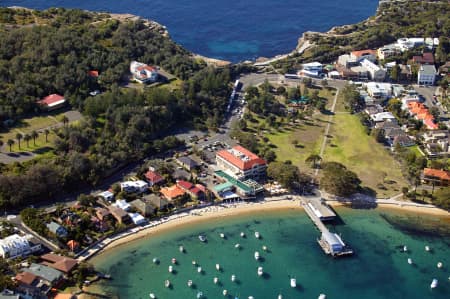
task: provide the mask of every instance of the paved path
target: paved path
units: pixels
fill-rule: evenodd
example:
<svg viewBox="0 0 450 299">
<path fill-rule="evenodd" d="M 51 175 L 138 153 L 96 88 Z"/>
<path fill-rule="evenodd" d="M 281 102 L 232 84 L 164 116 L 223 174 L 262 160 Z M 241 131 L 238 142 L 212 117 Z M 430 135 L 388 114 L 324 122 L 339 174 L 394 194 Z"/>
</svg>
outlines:
<svg viewBox="0 0 450 299">
<path fill-rule="evenodd" d="M 319 155 L 321 157 L 323 157 L 323 155 L 326 145 L 330 128 L 334 114 L 335 109 L 340 89 L 338 89 L 337 87 L 336 92 L 331 109 L 331 113 L 328 118 L 327 125 L 325 130 L 324 137 L 321 147 Z M 315 176 L 317 176 L 319 171 L 319 168 L 316 168 L 315 171 Z"/>
</svg>

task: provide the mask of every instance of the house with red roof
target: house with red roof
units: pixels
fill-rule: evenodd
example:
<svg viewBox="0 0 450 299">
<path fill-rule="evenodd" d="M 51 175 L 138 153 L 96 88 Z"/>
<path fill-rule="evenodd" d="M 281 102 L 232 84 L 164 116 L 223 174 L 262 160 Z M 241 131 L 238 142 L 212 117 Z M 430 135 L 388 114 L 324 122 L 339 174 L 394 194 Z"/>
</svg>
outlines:
<svg viewBox="0 0 450 299">
<path fill-rule="evenodd" d="M 221 150 L 216 153 L 216 163 L 218 168 L 222 170 L 234 178 L 240 180 L 253 179 L 257 180 L 265 177 L 266 173 L 267 163 L 266 161 L 250 151 L 243 147 L 238 145 L 230 149 Z"/>
<path fill-rule="evenodd" d="M 78 265 L 78 261 L 75 259 L 51 253 L 47 253 L 49 254 L 45 254 L 40 257 L 42 261 L 41 264 L 48 266 L 57 270 L 61 271 L 66 274 L 68 274 Z"/>
<path fill-rule="evenodd" d="M 184 194 L 185 196 L 186 191 L 182 189 L 177 185 L 174 185 L 170 187 L 162 187 L 160 191 L 163 196 L 170 202 L 171 202 L 177 198 L 182 197 Z"/>
<path fill-rule="evenodd" d="M 143 63 L 138 62 L 136 61 L 132 61 L 130 65 L 130 71 L 136 81 L 143 84 L 146 83 L 152 83 L 157 81 L 158 77 L 158 72 L 156 68 Z"/>
<path fill-rule="evenodd" d="M 433 53 L 429 52 L 425 53 L 424 53 L 420 56 L 413 56 L 412 61 L 413 63 L 423 65 L 421 64 L 434 65 L 434 58 Z"/>
<path fill-rule="evenodd" d="M 180 181 L 177 181 L 177 186 L 188 193 L 192 198 L 200 200 L 204 199 L 205 195 L 205 193 L 198 187 L 191 183 L 187 181 L 182 180 L 178 180 Z"/>
<path fill-rule="evenodd" d="M 375 62 L 377 57 L 377 50 L 367 49 L 363 49 L 365 50 L 356 50 L 351 52 L 350 54 L 350 58 L 359 62 L 360 62 L 365 59 L 367 59 L 372 62 Z"/>
<path fill-rule="evenodd" d="M 45 110 L 49 111 L 54 110 L 60 108 L 64 106 L 66 102 L 66 99 L 62 96 L 58 94 L 51 94 L 42 99 L 38 101 L 37 102 L 40 107 Z"/>
<path fill-rule="evenodd" d="M 98 78 L 99 76 L 99 71 L 97 70 L 89 70 L 88 73 L 89 76 L 93 78 Z"/>
<path fill-rule="evenodd" d="M 144 176 L 146 181 L 148 182 L 150 187 L 152 187 L 152 186 L 164 183 L 164 178 L 156 172 L 150 170 L 146 172 Z"/>
<path fill-rule="evenodd" d="M 422 179 L 424 183 L 427 183 L 436 185 L 449 186 L 450 184 L 450 171 L 443 170 L 430 168 L 426 168 L 423 170 Z"/>
<path fill-rule="evenodd" d="M 428 109 L 424 104 L 417 101 L 412 101 L 407 103 L 407 105 L 410 115 L 413 115 L 417 120 L 421 120 L 424 124 L 429 130 L 434 130 L 438 129 L 438 125 L 435 122 L 434 116 L 430 113 Z"/>
</svg>

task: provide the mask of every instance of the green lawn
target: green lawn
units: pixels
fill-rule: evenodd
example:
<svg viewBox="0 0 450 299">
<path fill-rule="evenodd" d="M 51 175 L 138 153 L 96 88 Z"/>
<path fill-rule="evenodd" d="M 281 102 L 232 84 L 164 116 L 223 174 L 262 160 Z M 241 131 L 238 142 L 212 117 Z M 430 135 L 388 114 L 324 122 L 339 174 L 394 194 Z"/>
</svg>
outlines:
<svg viewBox="0 0 450 299">
<path fill-rule="evenodd" d="M 400 166 L 383 146 L 375 141 L 372 137 L 367 135 L 357 116 L 349 114 L 336 114 L 333 119 L 333 124 L 330 131 L 331 137 L 328 142 L 324 154 L 324 161 L 335 161 L 343 164 L 358 175 L 362 181 L 362 185 L 370 188 L 376 191 L 378 197 L 382 197 L 400 193 L 401 187 L 408 185 L 400 171 Z M 383 190 L 384 186 L 387 190 Z"/>
</svg>

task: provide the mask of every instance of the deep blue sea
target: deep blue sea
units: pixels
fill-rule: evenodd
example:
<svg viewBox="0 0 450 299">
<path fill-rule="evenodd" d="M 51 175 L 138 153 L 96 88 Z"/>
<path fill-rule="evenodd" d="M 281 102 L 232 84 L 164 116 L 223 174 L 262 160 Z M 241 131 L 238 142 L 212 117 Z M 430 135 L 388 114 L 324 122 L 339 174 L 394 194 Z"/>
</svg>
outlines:
<svg viewBox="0 0 450 299">
<path fill-rule="evenodd" d="M 250 295 L 257 299 L 276 299 L 279 293 L 286 299 L 304 298 L 315 299 L 323 292 L 330 299 L 448 299 L 450 292 L 450 233 L 449 218 L 423 215 L 410 212 L 399 212 L 385 209 L 367 210 L 351 210 L 347 208 L 337 208 L 341 219 L 330 229 L 341 234 L 343 239 L 355 249 L 356 253 L 353 257 L 334 259 L 324 254 L 315 240 L 320 234 L 302 210 L 267 211 L 231 217 L 225 217 L 165 231 L 108 251 L 91 261 L 100 270 L 112 275 L 112 281 L 102 281 L 99 287 L 110 298 L 149 299 L 149 293 L 155 293 L 158 299 L 196 298 L 198 292 L 203 292 L 203 299 L 234 298 L 247 299 Z M 167 272 L 172 258 L 178 259 L 173 273 Z M 430 284 L 433 278 L 439 279 L 438 287 L 432 290 Z M 290 277 L 297 278 L 297 288 L 290 288 Z M 197 237 L 200 233 L 207 236 L 208 242 L 203 244 Z M 264 276 L 258 277 L 257 270 L 259 266 L 263 266 Z M 192 263 L 192 259 L 203 269 L 200 274 Z M 165 279 L 171 280 L 171 288 L 164 288 Z M 261 258 L 258 262 L 254 257 L 254 251 L 259 251 Z M 188 279 L 194 282 L 193 289 L 187 286 Z M 261 234 L 261 240 L 254 237 L 255 230 Z M 161 261 L 159 265 L 151 261 L 156 257 Z M 186 249 L 182 254 L 178 249 L 181 245 Z M 413 260 L 413 265 L 407 264 L 408 257 Z M 223 289 L 228 291 L 228 296 L 222 296 Z M 221 270 L 217 271 L 214 265 L 219 263 Z M 437 267 L 438 262 L 444 263 L 442 269 Z M 236 275 L 236 282 L 231 281 L 232 274 Z M 240 232 L 245 232 L 246 238 L 240 237 Z M 219 278 L 219 283 L 214 284 L 214 277 Z M 427 252 L 424 246 L 430 246 L 431 251 Z M 235 248 L 236 242 L 241 245 L 240 249 Z M 219 233 L 224 233 L 226 238 L 222 239 Z M 268 250 L 264 251 L 262 246 L 267 246 Z M 407 252 L 402 250 L 406 244 Z"/>
<path fill-rule="evenodd" d="M 0 0 L 0 6 L 20 6 L 38 9 L 45 9 L 51 7 L 79 8 L 96 11 L 104 11 L 116 13 L 130 13 L 154 20 L 166 26 L 174 40 L 192 52 L 206 56 L 236 62 L 263 56 L 269 57 L 290 52 L 296 47 L 298 38 L 306 31 L 326 31 L 334 26 L 359 22 L 374 14 L 378 4 L 378 0 L 228 0 L 196 0 L 192 1 L 180 0 L 31 0 Z"/>
</svg>

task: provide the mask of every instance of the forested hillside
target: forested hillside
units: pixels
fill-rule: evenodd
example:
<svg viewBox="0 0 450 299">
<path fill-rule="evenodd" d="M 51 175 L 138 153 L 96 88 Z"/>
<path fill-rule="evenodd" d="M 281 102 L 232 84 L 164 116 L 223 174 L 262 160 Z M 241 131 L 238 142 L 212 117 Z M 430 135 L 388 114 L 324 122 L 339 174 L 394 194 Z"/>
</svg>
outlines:
<svg viewBox="0 0 450 299">
<path fill-rule="evenodd" d="M 57 135 L 52 145 L 52 154 L 43 156 L 25 163 L 1 166 L 0 185 L 0 207 L 11 208 L 50 199 L 64 191 L 77 190 L 83 185 L 94 185 L 109 172 L 119 166 L 180 145 L 177 139 L 169 136 L 173 127 L 190 126 L 201 129 L 218 127 L 222 120 L 230 90 L 231 70 L 208 67 L 203 62 L 194 60 L 191 54 L 173 42 L 169 37 L 162 35 L 159 28 L 154 28 L 144 21 L 118 21 L 106 15 L 75 10 L 55 9 L 41 12 L 22 10 L 0 9 L 0 19 L 4 24 L 0 26 L 0 119 L 20 119 L 23 115 L 34 113 L 37 107 L 35 100 L 51 93 L 64 94 L 70 101 L 72 107 L 82 112 L 84 120 L 72 125 L 65 125 L 51 133 Z M 176 82 L 156 87 L 134 89 L 121 87 L 121 83 L 129 74 L 129 64 L 133 60 L 160 66 L 177 77 Z M 98 70 L 100 74 L 98 80 L 88 77 L 88 70 Z M 92 98 L 88 92 L 99 87 L 103 93 Z"/>
</svg>

